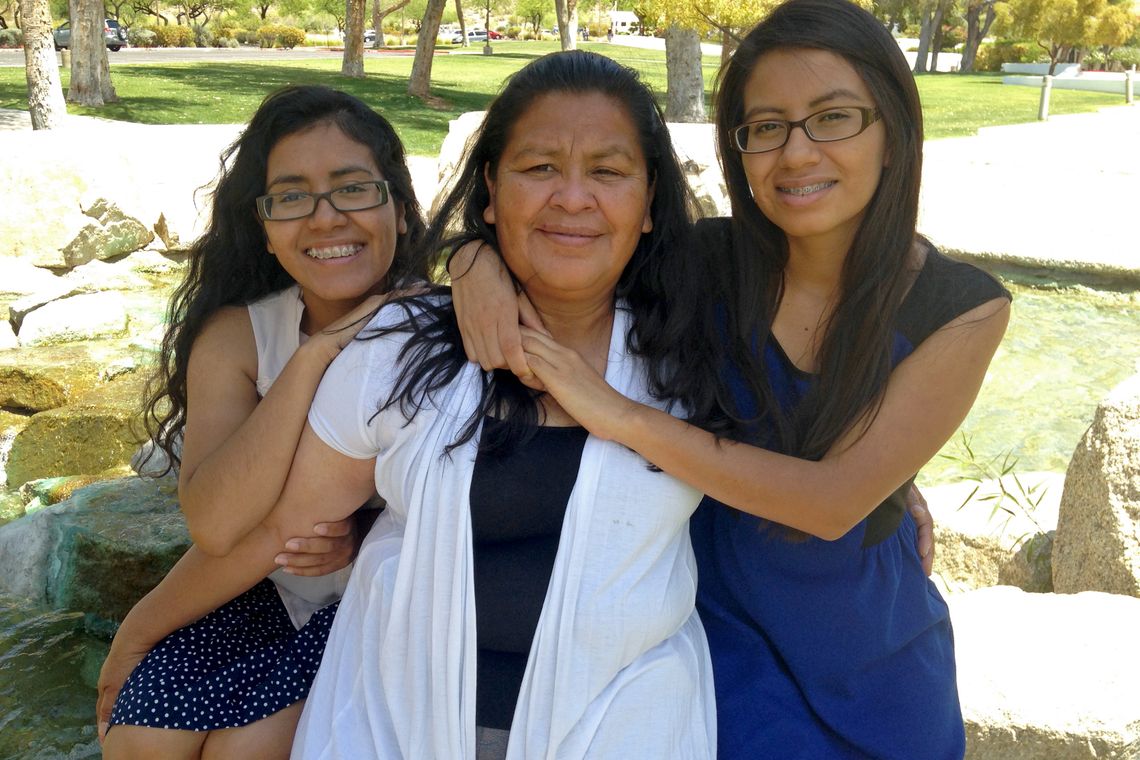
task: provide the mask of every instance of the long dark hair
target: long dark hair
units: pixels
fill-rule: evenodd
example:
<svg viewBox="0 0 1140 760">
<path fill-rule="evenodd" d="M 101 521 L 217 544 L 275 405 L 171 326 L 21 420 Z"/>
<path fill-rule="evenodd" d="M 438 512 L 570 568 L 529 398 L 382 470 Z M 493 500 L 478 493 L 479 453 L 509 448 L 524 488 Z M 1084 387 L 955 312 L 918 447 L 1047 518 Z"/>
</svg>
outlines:
<svg viewBox="0 0 1140 760">
<path fill-rule="evenodd" d="M 148 385 L 142 419 L 153 441 L 168 455 L 171 468 L 180 464 L 179 440 L 187 417 L 187 371 L 191 346 L 209 318 L 222 307 L 248 304 L 294 284 L 294 280 L 265 248 L 265 235 L 255 212 L 255 198 L 265 192 L 268 155 L 281 139 L 323 123 L 336 125 L 346 136 L 370 149 L 395 201 L 401 202 L 408 231 L 397 239 L 395 254 L 384 284 L 386 289 L 412 278 L 426 278 L 426 268 L 419 249 L 426 232 L 406 164 L 403 146 L 390 123 L 354 96 L 323 86 L 288 86 L 267 96 L 240 137 L 221 154 L 219 176 L 213 196 L 211 216 L 206 232 L 190 247 L 187 274 L 172 296 L 156 374 Z"/>
<path fill-rule="evenodd" d="M 710 369 L 715 360 L 709 303 L 708 267 L 689 244 L 695 204 L 676 157 L 660 108 L 637 73 L 603 56 L 580 50 L 546 54 L 513 75 L 490 106 L 451 191 L 441 204 L 428 234 L 426 251 L 441 251 L 467 240 L 484 240 L 497 247 L 496 227 L 485 222 L 482 215 L 491 200 L 483 168 L 494 175 L 514 125 L 539 97 L 551 94 L 602 94 L 627 113 L 637 133 L 654 191 L 651 207 L 652 231 L 643 235 L 618 282 L 616 296 L 625 300 L 632 315 L 628 345 L 646 361 L 650 391 L 660 399 L 680 399 L 695 422 L 711 427 L 720 402 Z M 452 381 L 466 361 L 451 304 L 429 305 L 430 319 L 414 319 L 416 334 L 406 343 L 403 373 L 388 404 L 400 403 L 405 415 L 414 414 L 426 395 Z M 507 371 L 486 372 L 479 415 L 469 421 L 452 447 L 472 439 L 481 417 L 491 412 L 505 422 L 502 435 L 494 439 L 484 436 L 480 443 L 485 449 L 520 444 L 539 419 L 536 396 Z"/>
<path fill-rule="evenodd" d="M 752 30 L 720 73 L 716 94 L 717 143 L 733 210 L 733 260 L 726 283 L 726 350 L 757 397 L 760 416 L 772 421 L 778 440 L 766 442 L 788 453 L 807 458 L 820 458 L 843 433 L 859 422 L 868 422 L 878 410 L 891 368 L 891 331 L 909 281 L 908 262 L 914 244 L 922 160 L 922 115 L 916 84 L 897 43 L 878 20 L 847 0 L 788 0 Z M 785 233 L 763 214 L 752 197 L 740 154 L 729 146 L 730 129 L 743 121 L 744 88 L 759 58 L 772 50 L 818 49 L 842 56 L 862 78 L 879 109 L 886 132 L 885 168 L 843 264 L 838 301 L 826 325 L 820 348 L 818 378 L 792 419 L 782 414 L 767 380 L 760 358 L 779 302 L 789 250 Z M 758 292 L 763 299 L 758 310 L 756 300 Z"/>
</svg>

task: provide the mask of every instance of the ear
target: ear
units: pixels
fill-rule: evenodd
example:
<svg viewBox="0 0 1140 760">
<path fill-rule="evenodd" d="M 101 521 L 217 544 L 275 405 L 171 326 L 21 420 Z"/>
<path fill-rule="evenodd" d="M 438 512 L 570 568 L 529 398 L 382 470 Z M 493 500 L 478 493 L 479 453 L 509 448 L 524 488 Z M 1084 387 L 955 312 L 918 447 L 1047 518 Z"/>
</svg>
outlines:
<svg viewBox="0 0 1140 760">
<path fill-rule="evenodd" d="M 492 225 L 496 224 L 494 207 L 495 201 L 495 183 L 491 174 L 489 161 L 484 167 L 484 179 L 489 191 L 489 199 L 488 206 L 484 209 L 483 218 L 487 224 Z"/>
<path fill-rule="evenodd" d="M 655 182 L 650 184 L 645 209 L 641 231 L 644 234 L 651 232 L 653 228 L 652 211 L 652 207 L 655 190 Z"/>
<path fill-rule="evenodd" d="M 406 218 L 406 206 L 401 202 L 396 205 L 397 215 L 397 231 L 398 235 L 405 235 L 408 231 L 408 226 Z"/>
</svg>

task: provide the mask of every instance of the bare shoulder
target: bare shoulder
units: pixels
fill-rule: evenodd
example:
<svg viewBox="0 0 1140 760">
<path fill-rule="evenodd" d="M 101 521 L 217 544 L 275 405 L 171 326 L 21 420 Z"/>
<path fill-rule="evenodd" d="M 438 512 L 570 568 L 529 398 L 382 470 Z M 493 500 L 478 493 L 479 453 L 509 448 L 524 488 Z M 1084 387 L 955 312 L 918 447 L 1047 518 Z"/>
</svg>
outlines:
<svg viewBox="0 0 1140 760">
<path fill-rule="evenodd" d="M 255 381 L 257 373 L 257 363 L 256 344 L 248 309 L 240 306 L 228 306 L 220 309 L 210 317 L 195 340 L 190 356 L 191 372 L 197 367 L 207 371 L 219 371 L 226 374 L 237 369 Z"/>
</svg>

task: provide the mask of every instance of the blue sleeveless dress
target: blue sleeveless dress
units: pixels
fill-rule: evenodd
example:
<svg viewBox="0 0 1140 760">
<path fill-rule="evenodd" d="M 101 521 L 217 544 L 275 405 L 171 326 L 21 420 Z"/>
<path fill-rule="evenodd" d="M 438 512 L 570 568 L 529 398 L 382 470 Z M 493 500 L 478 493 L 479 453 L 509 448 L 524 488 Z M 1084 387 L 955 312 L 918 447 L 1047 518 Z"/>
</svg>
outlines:
<svg viewBox="0 0 1140 760">
<path fill-rule="evenodd" d="M 957 692 L 952 630 L 946 604 L 922 570 L 916 544 L 916 529 L 902 502 L 909 483 L 841 539 L 792 541 L 766 521 L 706 498 L 691 520 L 691 535 L 699 569 L 698 609 L 708 636 L 714 671 L 718 718 L 718 755 L 721 760 L 891 758 L 899 760 L 950 760 L 963 758 L 966 743 Z M 932 249 L 900 311 L 891 354 L 896 366 L 940 326 L 978 305 L 1009 294 L 992 277 L 969 265 L 953 261 Z M 800 403 L 814 378 L 796 369 L 774 340 L 764 347 L 764 362 L 775 395 L 787 412 Z M 728 367 L 726 377 L 740 410 L 754 414 L 757 405 L 739 373 Z M 701 225 L 719 235 L 730 234 L 726 223 L 718 220 Z"/>
</svg>

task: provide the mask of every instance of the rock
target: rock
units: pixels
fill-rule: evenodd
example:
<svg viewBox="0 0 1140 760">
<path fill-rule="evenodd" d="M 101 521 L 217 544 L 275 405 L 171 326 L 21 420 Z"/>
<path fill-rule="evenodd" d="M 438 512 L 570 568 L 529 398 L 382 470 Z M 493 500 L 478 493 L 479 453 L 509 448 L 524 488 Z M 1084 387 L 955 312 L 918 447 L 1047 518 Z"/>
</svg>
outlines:
<svg viewBox="0 0 1140 760">
<path fill-rule="evenodd" d="M 50 287 L 59 278 L 49 270 L 34 265 L 28 261 L 22 259 L 0 256 L 0 295 L 21 297 Z"/>
<path fill-rule="evenodd" d="M 72 296 L 91 292 L 87 285 L 79 283 L 65 277 L 54 277 L 51 281 L 34 291 L 12 302 L 9 306 L 9 320 L 16 333 L 20 331 L 23 321 L 28 314 L 52 302 Z"/>
<path fill-rule="evenodd" d="M 81 397 L 99 384 L 99 375 L 107 365 L 127 358 L 123 353 L 107 350 L 100 350 L 88 345 L 77 344 L 69 346 L 54 346 L 23 348 L 18 351 L 0 352 L 0 407 L 35 412 L 60 407 Z"/>
<path fill-rule="evenodd" d="M 164 214 L 160 213 L 158 218 L 153 227 L 156 234 L 167 250 L 179 250 L 181 247 L 181 242 L 177 233 L 170 229 L 170 226 Z"/>
<path fill-rule="evenodd" d="M 1022 509 L 1008 496 L 1004 504 L 1016 514 L 993 510 L 995 500 L 981 500 L 1002 491 L 997 481 L 967 482 L 921 488 L 934 518 L 936 547 L 934 573 L 942 590 L 953 592 L 1008 584 L 1033 592 L 1052 592 L 1051 554 L 1052 531 L 1056 524 L 1063 478 L 1056 473 L 1032 472 L 1018 474 L 1021 484 L 1033 494 L 1044 494 L 1035 509 Z M 1010 476 L 1004 482 L 1008 492 L 1018 494 L 1020 489 Z M 1018 500 L 1028 508 L 1028 499 L 1019 495 Z M 963 505 L 976 486 L 974 496 Z"/>
<path fill-rule="evenodd" d="M 27 314 L 17 333 L 21 344 L 25 346 L 47 345 L 86 340 L 123 334 L 128 327 L 128 317 L 123 297 L 116 292 L 77 295 L 51 302 Z"/>
<path fill-rule="evenodd" d="M 11 325 L 7 319 L 0 322 L 0 351 L 4 351 L 10 349 L 19 347 L 19 341 Z"/>
<path fill-rule="evenodd" d="M 94 220 L 83 227 L 60 251 L 65 266 L 72 267 L 87 263 L 93 259 L 110 259 L 141 249 L 154 240 L 155 234 L 137 219 L 126 216 L 115 203 L 105 198 L 99 198 L 82 212 Z"/>
<path fill-rule="evenodd" d="M 731 214 L 731 209 L 717 156 L 714 125 L 705 123 L 669 123 L 669 129 L 673 145 L 703 216 L 727 216 Z"/>
<path fill-rule="evenodd" d="M 966 723 L 968 760 L 1134 760 L 1140 751 L 1140 707 L 1135 686 L 1140 682 L 1140 658 L 1136 657 L 1136 631 L 1140 629 L 1140 599 L 1090 592 L 1075 595 L 1031 594 L 1005 586 L 955 594 L 949 599 L 954 627 L 959 691 Z"/>
<path fill-rule="evenodd" d="M 17 434 L 11 448 L 6 469 L 9 487 L 19 486 L 30 480 L 51 477 L 99 473 L 117 467 L 126 469 L 132 454 L 141 442 L 131 428 L 132 411 L 108 405 L 78 404 L 41 412 L 32 416 L 26 427 Z"/>
<path fill-rule="evenodd" d="M 0 574 L 0 592 L 52 607 L 87 612 L 105 620 L 120 620 L 135 602 L 151 589 L 190 544 L 176 500 L 176 485 L 173 479 L 151 480 L 130 477 L 82 487 L 69 498 L 0 528 L 0 557 L 4 558 L 5 573 Z"/>
<path fill-rule="evenodd" d="M 1091 425 L 1078 444 L 1068 468 L 1053 552 L 1053 581 L 1057 591 L 1067 593 L 1092 590 L 1140 597 L 1140 377 L 1140 373 L 1119 384 L 1098 407 Z"/>
<path fill-rule="evenodd" d="M 0 410 L 0 496 L 6 493 L 4 487 L 7 482 L 6 468 L 11 448 L 17 435 L 28 423 L 29 417 Z M 0 519 L 9 519 L 15 514 L 23 514 L 23 500 L 19 501 L 18 511 L 13 500 L 6 500 L 0 507 Z"/>
</svg>

